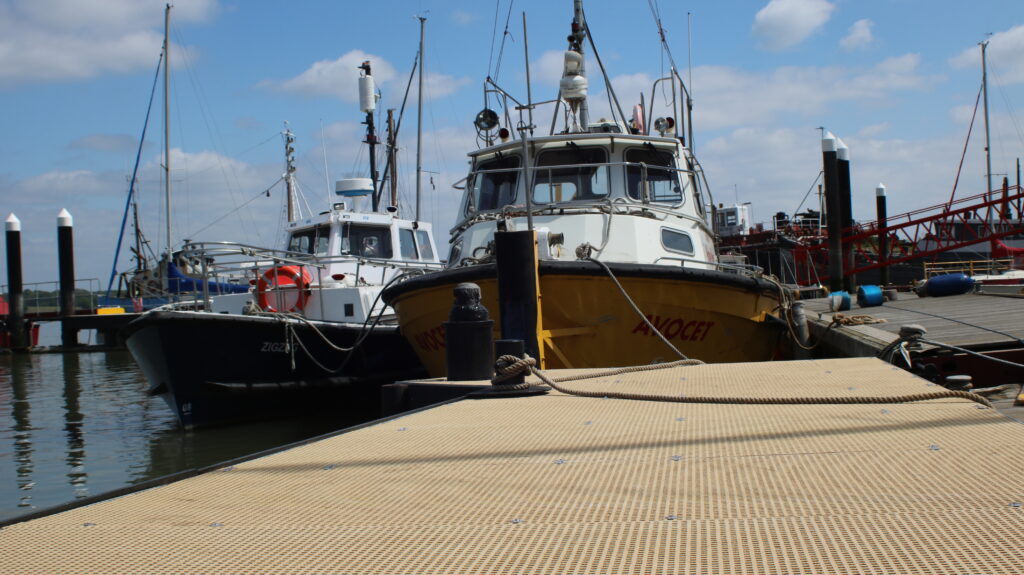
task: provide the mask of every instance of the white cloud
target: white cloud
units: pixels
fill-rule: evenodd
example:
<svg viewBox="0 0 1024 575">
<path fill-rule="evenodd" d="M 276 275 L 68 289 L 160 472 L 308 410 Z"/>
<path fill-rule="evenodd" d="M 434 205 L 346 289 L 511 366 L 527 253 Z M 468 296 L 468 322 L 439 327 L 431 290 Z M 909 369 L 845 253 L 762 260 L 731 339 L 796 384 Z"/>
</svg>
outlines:
<svg viewBox="0 0 1024 575">
<path fill-rule="evenodd" d="M 1024 60 L 1021 56 L 1024 52 L 1024 25 L 1018 25 L 1005 31 L 994 34 L 989 40 L 989 44 L 986 50 L 986 58 L 991 70 L 996 71 L 1000 80 L 1007 85 L 1024 83 Z M 974 46 L 965 49 L 958 55 L 950 60 L 952 66 L 959 69 L 974 68 L 981 70 L 981 56 L 979 47 Z"/>
<path fill-rule="evenodd" d="M 450 75 L 438 74 L 432 74 L 429 71 L 424 79 L 424 95 L 426 99 L 431 100 L 444 97 L 454 93 L 471 82 L 471 79 L 467 77 L 456 78 Z M 419 85 L 414 85 L 410 97 L 416 94 Z"/>
<path fill-rule="evenodd" d="M 752 31 L 762 47 L 772 51 L 782 50 L 798 44 L 812 34 L 820 30 L 829 19 L 836 6 L 825 0 L 772 0 L 756 14 Z"/>
<path fill-rule="evenodd" d="M 697 102 L 700 126 L 704 129 L 715 129 L 751 125 L 761 125 L 778 119 L 780 114 L 792 114 L 802 117 L 816 116 L 826 110 L 828 105 L 838 102 L 853 102 L 859 104 L 870 102 L 883 102 L 892 91 L 926 89 L 938 81 L 936 77 L 922 75 L 919 70 L 919 58 L 915 53 L 888 59 L 869 69 L 853 69 L 838 67 L 781 67 L 768 74 L 754 74 L 733 68 L 710 66 L 699 67 L 694 70 L 694 82 L 699 87 L 700 95 Z"/>
<path fill-rule="evenodd" d="M 850 51 L 863 48 L 871 44 L 874 40 L 872 31 L 873 21 L 866 19 L 862 19 L 855 22 L 850 28 L 847 35 L 839 43 L 845 50 Z"/>
<path fill-rule="evenodd" d="M 461 26 L 466 26 L 474 22 L 477 18 L 471 13 L 463 10 L 457 9 L 451 13 L 452 20 L 457 24 Z"/>
<path fill-rule="evenodd" d="M 866 139 L 878 137 L 888 131 L 890 127 L 889 122 L 883 122 L 883 123 L 866 126 L 860 129 L 857 134 L 858 137 Z"/>
<path fill-rule="evenodd" d="M 120 73 L 153 67 L 162 45 L 163 12 L 158 5 L 130 0 L 115 0 L 100 2 L 84 2 L 73 0 L 10 0 L 0 3 L 0 87 L 30 82 L 90 78 L 106 73 Z M 216 0 L 186 0 L 175 4 L 172 13 L 173 22 L 207 20 L 217 12 Z"/>
<path fill-rule="evenodd" d="M 279 84 L 280 89 L 305 97 L 333 97 L 349 102 L 357 102 L 359 98 L 358 81 L 360 74 L 358 66 L 368 59 L 371 63 L 372 72 L 376 85 L 380 86 L 386 84 L 396 76 L 394 67 L 382 57 L 366 53 L 360 50 L 352 50 L 334 60 L 324 60 L 316 62 L 304 72 Z"/>
<path fill-rule="evenodd" d="M 740 202 L 753 201 L 755 221 L 770 222 L 774 211 L 794 212 L 807 195 L 801 209 L 817 208 L 814 183 L 821 168 L 820 136 L 817 129 L 810 126 L 803 130 L 788 128 L 739 128 L 705 143 L 700 147 L 699 155 L 717 202 L 730 203 L 738 196 Z M 859 221 L 875 219 L 874 189 L 880 181 L 888 187 L 888 214 L 895 215 L 947 201 L 955 177 L 963 143 L 955 138 L 889 139 L 863 134 L 838 134 L 850 146 L 854 217 Z M 983 186 L 983 162 L 981 154 L 969 154 L 960 179 L 957 198 L 978 194 Z"/>
</svg>

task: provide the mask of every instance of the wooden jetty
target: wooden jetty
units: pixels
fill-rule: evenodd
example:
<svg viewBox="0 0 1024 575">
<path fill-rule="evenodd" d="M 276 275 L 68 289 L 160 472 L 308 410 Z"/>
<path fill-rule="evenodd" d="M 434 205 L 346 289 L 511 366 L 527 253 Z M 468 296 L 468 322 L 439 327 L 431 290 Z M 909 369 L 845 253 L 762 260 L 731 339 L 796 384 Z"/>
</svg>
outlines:
<svg viewBox="0 0 1024 575">
<path fill-rule="evenodd" d="M 177 482 L 0 528 L 0 573 L 206 573 L 720 573 L 1024 573 L 1018 545 L 1024 535 L 1024 426 L 964 395 L 897 404 L 896 396 L 948 391 L 877 359 L 835 359 L 770 363 L 701 365 L 610 375 L 562 385 L 599 394 L 599 398 L 563 394 L 459 400 L 223 467 Z M 617 391 L 644 393 L 670 399 L 718 397 L 713 404 L 602 398 Z M 820 397 L 837 403 L 775 405 L 732 403 L 750 400 L 791 401 Z M 875 398 L 875 404 L 843 403 L 854 398 Z"/>
<path fill-rule="evenodd" d="M 926 329 L 927 339 L 1019 363 L 1024 363 L 1024 298 L 975 293 L 943 297 L 922 297 L 900 292 L 895 301 L 886 301 L 883 305 L 861 308 L 854 304 L 850 310 L 838 312 L 848 319 L 857 316 L 868 316 L 855 319 L 855 325 L 834 324 L 835 313 L 830 310 L 828 297 L 804 301 L 813 343 L 821 340 L 821 348 L 827 355 L 849 357 L 873 357 L 898 338 L 901 326 L 916 324 Z M 1024 370 L 991 362 L 961 353 L 954 353 L 925 345 L 923 360 L 936 366 L 938 376 L 970 372 L 981 385 L 994 385 L 1004 383 L 1024 383 Z M 856 323 L 865 320 L 884 320 L 884 323 Z"/>
</svg>

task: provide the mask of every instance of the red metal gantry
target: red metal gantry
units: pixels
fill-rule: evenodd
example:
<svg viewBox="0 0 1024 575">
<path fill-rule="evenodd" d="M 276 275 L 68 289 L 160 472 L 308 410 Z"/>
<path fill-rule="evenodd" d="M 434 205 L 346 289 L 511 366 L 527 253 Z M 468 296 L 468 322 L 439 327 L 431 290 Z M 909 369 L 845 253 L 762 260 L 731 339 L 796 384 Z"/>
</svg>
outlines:
<svg viewBox="0 0 1024 575">
<path fill-rule="evenodd" d="M 912 260 L 935 256 L 941 253 L 985 242 L 992 243 L 992 257 L 1007 257 L 1022 254 L 1020 248 L 1007 248 L 1000 239 L 1024 233 L 1024 194 L 1020 185 L 1008 186 L 1005 182 L 1001 189 L 886 218 L 883 228 L 875 221 L 861 223 L 843 230 L 843 244 L 852 243 L 856 264 L 850 269 L 844 269 L 844 277 Z M 819 238 L 814 244 L 800 243 L 794 250 L 797 283 L 804 285 L 825 284 L 828 280 L 828 242 Z M 877 248 L 883 242 L 888 242 L 888 256 L 882 259 Z"/>
</svg>

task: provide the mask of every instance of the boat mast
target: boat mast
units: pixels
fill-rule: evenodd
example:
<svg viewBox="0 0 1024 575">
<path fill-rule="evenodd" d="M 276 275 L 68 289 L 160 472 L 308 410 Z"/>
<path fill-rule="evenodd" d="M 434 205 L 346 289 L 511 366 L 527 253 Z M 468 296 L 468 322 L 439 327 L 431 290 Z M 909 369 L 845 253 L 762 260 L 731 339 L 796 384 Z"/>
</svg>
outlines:
<svg viewBox="0 0 1024 575">
<path fill-rule="evenodd" d="M 991 166 L 990 147 L 989 118 L 988 106 L 986 50 L 988 43 L 987 40 L 980 43 L 982 54 L 982 68 L 983 66 L 982 86 L 984 106 L 985 132 L 986 174 L 986 178 L 987 184 L 986 193 L 993 191 Z"/>
<path fill-rule="evenodd" d="M 418 110 L 417 143 L 416 178 L 416 203 L 415 222 L 421 220 L 421 197 L 422 147 L 422 109 L 424 81 L 424 76 L 423 71 L 425 67 L 424 48 L 424 41 L 425 17 L 419 16 L 420 26 L 419 68 L 418 89 Z"/>
<path fill-rule="evenodd" d="M 375 88 L 372 76 L 370 61 L 364 61 L 358 68 L 364 73 L 360 80 L 360 110 L 367 114 L 364 123 L 367 127 L 365 143 L 369 145 L 369 155 L 370 177 L 372 185 L 372 211 L 376 212 L 379 208 L 379 196 L 376 192 L 378 175 L 376 165 L 376 147 L 378 140 L 375 132 L 374 115 L 376 100 Z"/>
<path fill-rule="evenodd" d="M 172 249 L 171 230 L 171 171 L 170 148 L 169 113 L 169 78 L 170 72 L 169 59 L 169 20 L 171 4 L 167 3 L 165 9 L 164 59 L 164 154 L 165 188 L 166 229 L 167 239 L 166 254 L 169 262 Z"/>
<path fill-rule="evenodd" d="M 296 203 L 294 200 L 295 189 L 294 180 L 294 173 L 296 170 L 294 163 L 294 149 L 292 145 L 295 139 L 293 134 L 287 126 L 284 133 L 285 139 L 286 165 L 285 181 L 286 189 L 287 222 L 295 221 L 295 209 Z"/>
<path fill-rule="evenodd" d="M 574 17 L 572 25 L 572 37 L 573 49 L 580 54 L 579 73 L 580 76 L 586 77 L 586 73 L 584 52 L 583 48 L 586 31 L 583 9 L 583 0 L 574 0 Z M 585 95 L 579 105 L 579 118 L 582 130 L 586 133 L 589 123 L 589 116 L 588 103 Z"/>
<path fill-rule="evenodd" d="M 397 196 L 397 158 L 396 154 L 397 148 L 396 132 L 394 120 L 394 109 L 387 109 L 387 116 L 388 146 L 387 150 L 388 156 L 388 167 L 385 175 L 389 177 L 390 195 L 390 205 L 397 207 L 398 203 Z M 390 174 L 386 173 L 390 170 Z"/>
</svg>

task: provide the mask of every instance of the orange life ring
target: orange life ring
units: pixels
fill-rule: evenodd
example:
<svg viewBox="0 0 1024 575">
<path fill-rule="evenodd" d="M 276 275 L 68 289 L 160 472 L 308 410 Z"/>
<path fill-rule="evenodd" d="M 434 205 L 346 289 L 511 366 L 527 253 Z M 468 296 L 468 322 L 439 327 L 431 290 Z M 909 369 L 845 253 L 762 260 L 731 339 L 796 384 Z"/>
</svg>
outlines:
<svg viewBox="0 0 1024 575">
<path fill-rule="evenodd" d="M 278 312 L 272 301 L 270 294 L 281 287 L 293 286 L 297 294 L 294 304 L 285 311 L 294 312 L 303 310 L 309 294 L 308 287 L 312 279 L 309 273 L 302 266 L 277 266 L 266 271 L 257 282 L 257 301 L 261 309 L 268 312 Z"/>
</svg>

